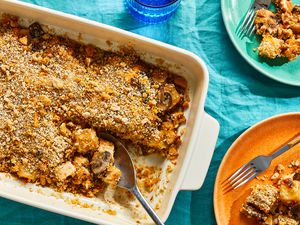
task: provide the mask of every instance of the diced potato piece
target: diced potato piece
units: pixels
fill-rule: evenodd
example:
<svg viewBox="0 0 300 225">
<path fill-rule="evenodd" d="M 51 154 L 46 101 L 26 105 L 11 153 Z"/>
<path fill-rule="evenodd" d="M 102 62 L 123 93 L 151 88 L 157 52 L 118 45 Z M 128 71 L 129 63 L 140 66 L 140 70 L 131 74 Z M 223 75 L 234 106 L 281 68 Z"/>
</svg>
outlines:
<svg viewBox="0 0 300 225">
<path fill-rule="evenodd" d="M 288 203 L 295 202 L 300 203 L 300 182 L 295 180 L 293 180 L 292 183 L 292 185 L 288 185 L 288 184 L 283 182 L 281 186 L 280 187 L 280 200 L 286 203 Z"/>
<path fill-rule="evenodd" d="M 114 166 L 110 166 L 109 168 L 108 166 L 107 172 L 105 177 L 103 177 L 103 181 L 106 183 L 113 185 L 117 185 L 117 184 L 120 179 L 121 175 L 121 171 L 117 168 Z"/>
<path fill-rule="evenodd" d="M 82 129 L 75 131 L 74 136 L 75 142 L 76 140 L 75 146 L 76 146 L 79 153 L 85 154 L 90 151 L 95 150 L 99 147 L 99 141 L 97 136 L 95 130 L 91 129 Z"/>
<path fill-rule="evenodd" d="M 67 162 L 59 166 L 55 169 L 55 173 L 57 177 L 60 181 L 63 181 L 74 174 L 75 174 L 76 170 L 75 166 L 70 162 Z"/>
</svg>

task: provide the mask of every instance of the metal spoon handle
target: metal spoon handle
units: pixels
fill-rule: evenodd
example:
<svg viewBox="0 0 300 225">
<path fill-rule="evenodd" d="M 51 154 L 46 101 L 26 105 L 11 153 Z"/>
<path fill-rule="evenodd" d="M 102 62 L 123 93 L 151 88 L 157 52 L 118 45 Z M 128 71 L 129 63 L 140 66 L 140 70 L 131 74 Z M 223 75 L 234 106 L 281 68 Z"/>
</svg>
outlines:
<svg viewBox="0 0 300 225">
<path fill-rule="evenodd" d="M 164 225 L 164 223 L 163 223 L 155 212 L 150 205 L 142 195 L 139 190 L 137 186 L 135 186 L 135 187 L 131 189 L 131 191 L 136 197 L 142 205 L 146 211 L 147 211 L 149 215 L 157 225 Z"/>
</svg>

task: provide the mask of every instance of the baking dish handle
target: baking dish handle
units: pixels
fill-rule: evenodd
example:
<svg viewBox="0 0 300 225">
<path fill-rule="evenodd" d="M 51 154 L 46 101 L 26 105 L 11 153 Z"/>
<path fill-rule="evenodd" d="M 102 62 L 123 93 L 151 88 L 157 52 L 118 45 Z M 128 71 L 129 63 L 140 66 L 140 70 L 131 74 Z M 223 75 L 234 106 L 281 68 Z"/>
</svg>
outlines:
<svg viewBox="0 0 300 225">
<path fill-rule="evenodd" d="M 214 151 L 220 128 L 218 121 L 206 113 L 205 112 L 203 118 L 202 123 L 202 128 L 199 133 L 196 142 L 197 150 L 194 151 L 191 157 L 183 182 L 181 186 L 181 190 L 199 190 L 203 183 L 209 167 L 212 156 Z"/>
</svg>

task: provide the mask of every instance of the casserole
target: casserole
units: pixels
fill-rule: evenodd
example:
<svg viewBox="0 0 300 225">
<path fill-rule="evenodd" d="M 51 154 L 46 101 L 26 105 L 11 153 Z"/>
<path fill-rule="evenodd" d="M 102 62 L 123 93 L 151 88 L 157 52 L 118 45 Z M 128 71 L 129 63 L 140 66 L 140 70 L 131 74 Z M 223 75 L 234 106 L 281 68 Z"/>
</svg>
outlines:
<svg viewBox="0 0 300 225">
<path fill-rule="evenodd" d="M 168 68 L 172 72 L 182 75 L 188 80 L 191 102 L 190 108 L 186 113 L 187 121 L 186 130 L 180 150 L 177 166 L 169 175 L 169 179 L 161 179 L 159 186 L 166 187 L 164 192 L 160 194 L 151 193 L 147 196 L 162 218 L 166 220 L 179 190 L 194 190 L 200 188 L 208 168 L 218 134 L 219 129 L 218 122 L 204 112 L 204 106 L 208 85 L 208 73 L 203 61 L 190 52 L 155 41 L 112 27 L 87 20 L 24 3 L 9 0 L 0 2 L 0 12 L 20 16 L 24 25 L 36 22 L 46 25 L 48 29 L 59 35 L 65 35 L 81 42 L 93 44 L 106 50 L 116 50 L 123 46 L 132 46 L 145 61 Z M 0 183 L 0 196 L 37 207 L 94 223 L 108 224 L 118 224 L 122 225 L 139 223 L 146 224 L 151 224 L 141 207 L 133 208 L 137 204 L 132 201 L 124 205 L 104 201 L 102 197 L 96 198 L 87 198 L 67 193 L 58 193 L 48 188 L 44 188 L 29 184 L 25 185 L 8 175 L 2 173 Z M 154 157 L 141 157 L 139 161 L 146 165 L 158 165 L 165 171 L 168 165 Z"/>
</svg>

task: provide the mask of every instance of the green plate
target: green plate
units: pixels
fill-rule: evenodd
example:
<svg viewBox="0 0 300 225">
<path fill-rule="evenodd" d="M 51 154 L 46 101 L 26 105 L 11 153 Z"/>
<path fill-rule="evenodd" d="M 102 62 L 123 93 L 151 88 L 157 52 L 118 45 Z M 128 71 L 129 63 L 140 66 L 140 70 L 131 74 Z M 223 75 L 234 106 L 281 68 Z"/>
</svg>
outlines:
<svg viewBox="0 0 300 225">
<path fill-rule="evenodd" d="M 296 60 L 289 62 L 285 60 L 281 59 L 268 60 L 260 58 L 258 55 L 253 49 L 258 47 L 260 42 L 260 38 L 255 35 L 250 39 L 246 37 L 242 40 L 238 38 L 235 32 L 238 26 L 246 14 L 253 0 L 221 0 L 221 4 L 223 19 L 228 33 L 234 45 L 238 51 L 247 62 L 263 74 L 273 79 L 283 83 L 296 86 L 300 86 L 300 55 Z M 300 0 L 292 1 L 296 4 L 300 4 Z"/>
</svg>

